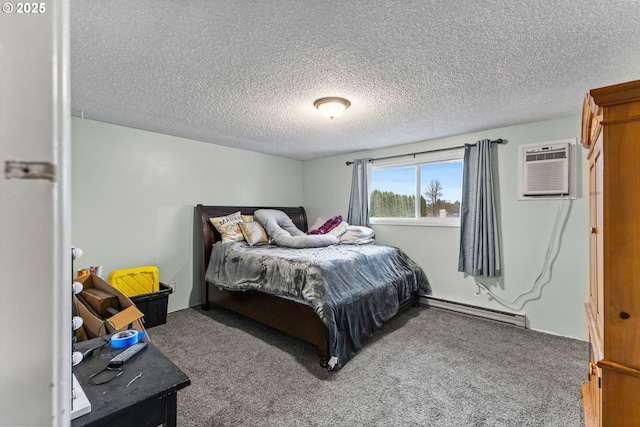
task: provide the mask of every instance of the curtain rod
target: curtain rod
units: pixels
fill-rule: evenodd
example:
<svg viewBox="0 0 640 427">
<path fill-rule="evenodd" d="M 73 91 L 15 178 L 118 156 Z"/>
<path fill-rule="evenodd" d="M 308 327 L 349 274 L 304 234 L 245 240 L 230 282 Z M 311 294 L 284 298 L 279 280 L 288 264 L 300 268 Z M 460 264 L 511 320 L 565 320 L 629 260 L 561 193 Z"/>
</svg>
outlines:
<svg viewBox="0 0 640 427">
<path fill-rule="evenodd" d="M 460 146 L 450 147 L 438 149 L 424 151 L 405 154 L 383 157 L 370 159 L 370 163 L 377 160 L 383 160 L 402 157 L 409 156 L 414 156 L 422 154 L 438 152 L 453 150 L 458 149 L 465 148 L 465 146 L 474 146 L 477 144 L 467 144 Z M 502 139 L 497 139 L 489 142 L 500 144 L 507 142 Z M 354 163 L 353 161 L 347 161 L 346 164 L 348 166 Z"/>
</svg>

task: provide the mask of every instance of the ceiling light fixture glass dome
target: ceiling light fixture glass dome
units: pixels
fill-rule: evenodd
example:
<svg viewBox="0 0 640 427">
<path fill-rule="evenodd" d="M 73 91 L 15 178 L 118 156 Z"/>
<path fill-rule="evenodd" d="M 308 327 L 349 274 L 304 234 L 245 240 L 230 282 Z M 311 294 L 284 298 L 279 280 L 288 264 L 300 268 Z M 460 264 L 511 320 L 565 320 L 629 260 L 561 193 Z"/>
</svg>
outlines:
<svg viewBox="0 0 640 427">
<path fill-rule="evenodd" d="M 346 99 L 338 97 L 326 97 L 318 99 L 314 103 L 314 107 L 318 109 L 320 113 L 332 120 L 346 110 L 350 106 L 350 102 Z"/>
</svg>

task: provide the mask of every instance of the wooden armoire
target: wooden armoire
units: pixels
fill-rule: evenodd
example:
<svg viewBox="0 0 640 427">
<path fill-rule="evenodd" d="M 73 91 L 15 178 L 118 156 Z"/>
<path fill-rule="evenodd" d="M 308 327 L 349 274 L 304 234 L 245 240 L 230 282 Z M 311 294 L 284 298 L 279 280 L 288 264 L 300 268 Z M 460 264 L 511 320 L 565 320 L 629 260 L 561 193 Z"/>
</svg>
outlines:
<svg viewBox="0 0 640 427">
<path fill-rule="evenodd" d="M 586 305 L 590 345 L 590 363 L 587 382 L 582 386 L 582 392 L 586 426 L 623 427 L 640 426 L 640 80 L 591 90 L 585 97 L 582 120 L 582 144 L 588 151 L 589 166 L 590 210 L 590 274 L 589 301 Z"/>
</svg>

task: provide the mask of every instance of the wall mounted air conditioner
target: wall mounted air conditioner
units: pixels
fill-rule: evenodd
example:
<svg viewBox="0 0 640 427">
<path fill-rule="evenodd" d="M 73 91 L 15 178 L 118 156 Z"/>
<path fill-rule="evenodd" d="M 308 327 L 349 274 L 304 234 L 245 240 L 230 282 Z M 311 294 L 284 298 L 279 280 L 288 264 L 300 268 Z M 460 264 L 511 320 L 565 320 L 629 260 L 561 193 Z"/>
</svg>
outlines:
<svg viewBox="0 0 640 427">
<path fill-rule="evenodd" d="M 562 140 L 549 142 L 524 145 L 520 147 L 519 166 L 519 199 L 557 198 L 564 197 L 575 197 L 575 178 L 571 179 L 575 174 L 572 161 L 575 143 L 572 144 L 572 140 Z"/>
</svg>

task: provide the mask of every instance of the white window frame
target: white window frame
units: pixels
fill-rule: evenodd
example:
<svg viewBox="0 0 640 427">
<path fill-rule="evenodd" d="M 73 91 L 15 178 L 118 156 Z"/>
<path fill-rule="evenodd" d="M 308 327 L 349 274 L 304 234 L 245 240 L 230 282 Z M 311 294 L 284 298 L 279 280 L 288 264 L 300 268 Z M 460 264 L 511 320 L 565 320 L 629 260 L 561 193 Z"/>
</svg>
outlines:
<svg viewBox="0 0 640 427">
<path fill-rule="evenodd" d="M 435 164 L 462 162 L 464 157 L 464 148 L 420 154 L 413 156 L 404 156 L 399 158 L 375 160 L 369 172 L 369 182 L 372 183 L 373 170 L 391 169 L 403 167 L 415 167 L 416 175 L 415 179 L 416 191 L 415 209 L 416 215 L 419 215 L 420 209 L 420 197 L 421 193 L 420 182 L 420 166 L 427 166 Z M 417 216 L 413 218 L 392 218 L 370 217 L 371 225 L 418 226 L 455 227 L 460 227 L 460 217 L 435 218 L 431 217 L 425 218 Z M 370 185 L 369 202 L 372 189 Z"/>
</svg>

